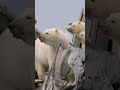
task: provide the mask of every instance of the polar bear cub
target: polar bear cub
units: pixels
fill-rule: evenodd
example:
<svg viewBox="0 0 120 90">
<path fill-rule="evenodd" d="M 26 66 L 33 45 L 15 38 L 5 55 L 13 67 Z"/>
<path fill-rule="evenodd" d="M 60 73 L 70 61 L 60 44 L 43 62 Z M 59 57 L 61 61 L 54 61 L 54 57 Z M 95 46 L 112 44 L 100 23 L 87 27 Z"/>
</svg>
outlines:
<svg viewBox="0 0 120 90">
<path fill-rule="evenodd" d="M 81 43 L 85 44 L 85 31 L 81 31 L 81 33 L 77 34 L 77 38 L 79 39 Z"/>
<path fill-rule="evenodd" d="M 69 23 L 66 28 L 70 33 L 75 34 L 76 34 L 78 40 L 81 40 L 79 41 L 84 44 L 82 46 L 84 49 L 85 45 L 85 23 L 83 22 L 78 22 L 80 21 L 77 22 Z"/>
<path fill-rule="evenodd" d="M 69 32 L 76 34 L 78 34 L 82 31 L 85 31 L 85 23 L 83 22 L 76 21 L 78 22 L 69 23 L 66 28 Z"/>
</svg>

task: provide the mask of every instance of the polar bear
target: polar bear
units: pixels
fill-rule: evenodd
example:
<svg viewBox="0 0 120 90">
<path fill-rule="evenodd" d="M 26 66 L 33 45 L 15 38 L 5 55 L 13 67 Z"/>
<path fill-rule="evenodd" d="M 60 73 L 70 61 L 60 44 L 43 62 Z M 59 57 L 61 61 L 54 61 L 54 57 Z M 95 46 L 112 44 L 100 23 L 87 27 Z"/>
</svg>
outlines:
<svg viewBox="0 0 120 90">
<path fill-rule="evenodd" d="M 82 31 L 85 31 L 85 23 L 83 22 L 76 21 L 78 22 L 69 23 L 66 28 L 69 32 L 76 34 L 78 34 Z"/>
<path fill-rule="evenodd" d="M 13 32 L 13 37 L 15 37 L 15 38 L 23 40 L 24 42 L 30 45 L 34 45 L 34 41 L 35 37 L 34 38 L 35 32 L 35 22 L 36 24 L 35 15 L 34 8 L 27 8 L 24 13 L 23 13 L 19 16 L 12 21 L 14 22 L 11 22 L 8 26 L 11 32 L 12 34 Z"/>
<path fill-rule="evenodd" d="M 38 37 L 35 41 L 35 67 L 37 71 L 39 79 L 42 80 L 44 80 L 45 72 L 46 72 L 48 67 L 51 67 L 52 63 L 53 63 L 54 59 L 53 57 L 55 53 L 55 49 L 54 48 L 50 46 L 45 44 L 46 43 L 41 42 L 39 38 Z"/>
<path fill-rule="evenodd" d="M 82 46 L 84 49 L 85 45 L 85 24 L 86 23 L 82 22 L 76 21 L 78 22 L 69 23 L 66 28 L 70 33 L 75 34 L 76 34 L 78 40 L 81 40 L 79 41 L 84 44 Z M 82 32 L 82 33 L 81 34 L 81 32 Z"/>
<path fill-rule="evenodd" d="M 65 33 L 59 29 L 55 28 L 50 28 L 52 29 L 48 29 L 42 32 L 41 33 L 38 39 L 36 39 L 35 44 L 35 64 L 36 68 L 39 78 L 39 79 L 44 80 L 44 77 L 46 70 L 47 72 L 46 68 L 50 68 L 48 69 L 49 71 L 54 61 L 54 57 L 56 49 L 59 43 L 60 44 L 61 44 L 62 49 L 66 49 L 68 46 L 70 41 L 71 43 L 72 39 L 67 33 Z"/>
<path fill-rule="evenodd" d="M 65 33 L 61 30 L 57 28 L 52 28 L 50 29 L 45 30 L 42 34 L 41 32 L 41 34 L 39 38 L 40 38 L 40 40 L 48 45 L 49 45 L 55 48 L 59 45 L 57 44 L 61 44 L 61 46 L 63 50 L 67 48 L 69 44 L 70 41 L 72 44 L 72 37 L 70 37 L 70 35 L 66 33 Z"/>
<path fill-rule="evenodd" d="M 81 31 L 81 33 L 77 34 L 77 38 L 79 39 L 81 43 L 85 44 L 85 31 Z"/>
</svg>

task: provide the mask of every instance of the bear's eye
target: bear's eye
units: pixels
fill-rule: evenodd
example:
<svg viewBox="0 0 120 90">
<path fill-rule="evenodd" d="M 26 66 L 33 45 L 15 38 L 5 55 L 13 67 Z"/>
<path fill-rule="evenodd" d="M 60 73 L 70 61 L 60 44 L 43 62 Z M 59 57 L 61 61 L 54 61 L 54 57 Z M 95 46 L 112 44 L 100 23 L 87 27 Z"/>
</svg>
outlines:
<svg viewBox="0 0 120 90">
<path fill-rule="evenodd" d="M 29 16 L 27 16 L 26 19 L 30 19 L 29 20 L 33 18 Z"/>
<path fill-rule="evenodd" d="M 72 26 L 75 27 L 75 25 Z"/>
<path fill-rule="evenodd" d="M 48 34 L 47 32 L 46 34 Z"/>
<path fill-rule="evenodd" d="M 115 23 L 115 21 L 113 20 L 111 20 L 111 23 Z"/>
</svg>

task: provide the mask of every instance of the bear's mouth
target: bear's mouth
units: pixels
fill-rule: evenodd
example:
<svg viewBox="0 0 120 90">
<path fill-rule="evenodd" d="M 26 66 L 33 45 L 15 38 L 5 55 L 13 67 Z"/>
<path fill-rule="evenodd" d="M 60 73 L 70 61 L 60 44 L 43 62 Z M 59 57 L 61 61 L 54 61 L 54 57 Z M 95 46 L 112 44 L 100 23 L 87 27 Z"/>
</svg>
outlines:
<svg viewBox="0 0 120 90">
<path fill-rule="evenodd" d="M 70 29 L 70 25 L 69 24 L 66 28 L 68 31 Z"/>
<path fill-rule="evenodd" d="M 66 29 L 71 33 L 73 33 L 71 29 Z"/>
<path fill-rule="evenodd" d="M 71 28 L 69 24 L 66 28 L 70 33 L 74 33 L 73 32 Z"/>
<path fill-rule="evenodd" d="M 41 42 L 45 42 L 45 38 L 41 36 L 39 38 Z"/>
</svg>

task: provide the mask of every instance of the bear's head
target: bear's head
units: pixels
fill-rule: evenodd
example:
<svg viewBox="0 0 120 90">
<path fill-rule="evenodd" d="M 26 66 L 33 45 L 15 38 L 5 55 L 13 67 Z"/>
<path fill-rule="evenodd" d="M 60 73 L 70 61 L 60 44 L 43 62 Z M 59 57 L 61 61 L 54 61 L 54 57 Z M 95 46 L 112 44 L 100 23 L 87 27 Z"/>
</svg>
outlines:
<svg viewBox="0 0 120 90">
<path fill-rule="evenodd" d="M 39 38 L 41 41 L 42 42 L 47 43 L 45 44 L 55 47 L 57 47 L 60 43 L 63 49 L 66 48 L 69 43 L 69 39 L 68 41 L 69 38 L 66 33 L 65 33 L 59 29 L 55 28 L 50 28 L 52 29 L 48 29 L 44 31 L 40 34 Z"/>
<path fill-rule="evenodd" d="M 35 20 L 35 16 L 34 9 L 33 8 L 29 8 L 27 9 L 26 9 L 24 13 L 23 13 L 19 16 L 15 18 L 16 19 L 12 21 L 8 26 L 8 27 L 13 35 L 13 37 L 18 38 L 16 39 L 21 39 L 28 44 L 33 45 L 34 45 L 35 33 L 34 34 L 35 30 L 35 25 L 36 21 Z"/>
<path fill-rule="evenodd" d="M 80 41 L 80 42 L 85 44 L 85 31 L 80 31 L 82 32 L 78 34 L 77 37 Z"/>
<path fill-rule="evenodd" d="M 118 41 L 118 39 L 120 43 L 119 37 L 120 39 L 120 11 L 119 13 L 115 13 L 111 14 L 106 20 L 105 23 L 104 27 L 105 25 L 105 30 L 104 28 L 103 33 L 111 39 Z"/>
<path fill-rule="evenodd" d="M 69 23 L 66 28 L 69 32 L 74 34 L 78 34 L 82 31 L 85 31 L 85 23 L 83 22 L 78 22 L 80 21 L 77 22 Z"/>
</svg>

